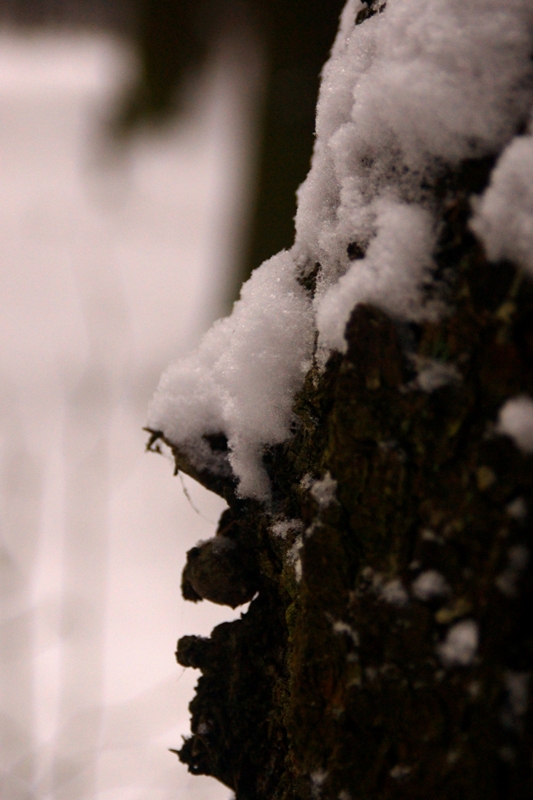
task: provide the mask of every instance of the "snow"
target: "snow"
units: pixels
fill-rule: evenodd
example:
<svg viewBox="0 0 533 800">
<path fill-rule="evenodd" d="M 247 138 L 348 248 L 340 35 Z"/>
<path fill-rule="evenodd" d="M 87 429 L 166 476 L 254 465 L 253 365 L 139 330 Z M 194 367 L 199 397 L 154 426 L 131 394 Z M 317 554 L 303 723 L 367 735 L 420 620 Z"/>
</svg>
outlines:
<svg viewBox="0 0 533 800">
<path fill-rule="evenodd" d="M 490 184 L 478 203 L 474 203 L 475 214 L 470 226 L 484 244 L 488 258 L 495 262 L 502 259 L 509 259 L 533 275 L 533 137 L 529 135 L 516 137 L 503 152 L 492 174 Z"/>
<path fill-rule="evenodd" d="M 319 506 L 324 508 L 330 505 L 336 498 L 337 481 L 333 479 L 329 471 L 327 471 L 324 477 L 320 480 L 315 481 L 312 486 L 310 492 L 313 497 L 319 505 Z"/>
<path fill-rule="evenodd" d="M 298 535 L 293 545 L 287 553 L 286 555 L 287 561 L 294 571 L 296 580 L 299 583 L 303 574 L 303 568 L 301 558 L 301 551 L 304 546 L 304 540 L 302 535 Z"/>
<path fill-rule="evenodd" d="M 192 355 L 172 366 L 164 373 L 149 412 L 148 425 L 155 430 L 163 430 L 167 438 L 179 445 L 195 464 L 223 475 L 226 468 L 224 456 L 213 452 L 202 437 L 206 434 L 225 434 L 230 448 L 229 460 L 234 473 L 240 478 L 239 493 L 243 496 L 268 497 L 269 483 L 260 458 L 263 445 L 281 443 L 289 436 L 293 396 L 310 365 L 313 337 L 309 298 L 297 282 L 292 257 L 284 251 L 265 263 L 244 286 L 231 316 L 216 322 Z"/>
<path fill-rule="evenodd" d="M 471 619 L 465 619 L 453 625 L 447 632 L 445 640 L 437 646 L 437 651 L 445 667 L 462 666 L 468 666 L 473 662 L 479 643 L 479 631 L 477 623 Z"/>
<path fill-rule="evenodd" d="M 300 532 L 303 527 L 302 521 L 297 519 L 287 519 L 283 517 L 279 517 L 271 524 L 270 530 L 273 535 L 285 540 L 290 532 Z"/>
<path fill-rule="evenodd" d="M 358 632 L 352 628 L 349 624 L 341 620 L 333 621 L 332 626 L 335 633 L 340 634 L 346 634 L 353 642 L 357 648 L 360 644 L 360 638 Z"/>
<path fill-rule="evenodd" d="M 356 303 L 374 303 L 399 320 L 435 319 L 445 310 L 437 291 L 426 291 L 432 275 L 437 226 L 431 186 L 442 170 L 468 159 L 497 153 L 509 145 L 507 160 L 494 176 L 495 192 L 502 182 L 513 191 L 520 178 L 525 202 L 514 199 L 509 208 L 514 220 L 505 230 L 521 231 L 520 253 L 526 253 L 530 209 L 528 168 L 518 178 L 505 164 L 529 158 L 527 141 L 510 143 L 518 127 L 527 121 L 533 100 L 533 7 L 529 0 L 468 0 L 389 0 L 383 10 L 355 27 L 356 14 L 366 6 L 358 0 L 348 0 L 329 62 L 325 65 L 317 110 L 315 150 L 309 175 L 298 191 L 295 244 L 290 252 L 279 253 L 256 270 L 229 318 L 216 324 L 193 356 L 172 366 L 162 379 L 150 411 L 149 423 L 190 456 L 195 464 L 223 473 L 227 466 L 226 458 L 209 452 L 204 433 L 225 433 L 229 446 L 229 464 L 238 481 L 238 495 L 269 501 L 269 484 L 260 460 L 263 449 L 290 436 L 291 400 L 300 387 L 312 354 L 314 336 L 318 334 L 317 364 L 323 365 L 332 349 L 345 351 L 344 328 Z M 422 370 L 418 387 L 427 392 L 459 377 L 452 367 Z M 317 290 L 312 302 L 297 282 L 298 275 L 308 275 L 318 263 Z M 487 196 L 482 214 L 490 215 L 493 201 Z M 481 237 L 482 224 L 474 223 Z"/>
<path fill-rule="evenodd" d="M 451 590 L 447 582 L 442 574 L 435 570 L 428 570 L 421 573 L 410 586 L 415 597 L 423 601 L 427 601 L 450 594 Z"/>
<path fill-rule="evenodd" d="M 456 366 L 453 364 L 430 358 L 419 356 L 415 354 L 409 357 L 417 371 L 417 375 L 415 379 L 409 383 L 407 389 L 418 389 L 425 392 L 430 393 L 441 387 L 460 380 L 461 376 Z"/>
<path fill-rule="evenodd" d="M 324 783 L 328 776 L 328 772 L 321 769 L 315 771 L 310 774 L 311 784 L 311 796 L 314 798 L 319 798 L 321 794 L 321 790 Z"/>
<path fill-rule="evenodd" d="M 396 578 L 384 583 L 379 580 L 379 574 L 374 578 L 375 587 L 383 600 L 397 607 L 401 607 L 407 604 L 408 600 L 408 594 L 400 579 Z"/>
<path fill-rule="evenodd" d="M 531 105 L 531 61 L 533 9 L 527 0 L 516 0 L 503 6 L 494 0 L 424 0 L 390 0 L 383 12 L 354 27 L 353 20 L 364 4 L 351 0 L 346 7 L 332 57 L 325 68 L 317 113 L 317 137 L 312 168 L 299 193 L 295 252 L 300 264 L 321 263 L 320 289 L 315 302 L 321 344 L 343 350 L 343 328 L 356 302 L 374 302 L 395 316 L 412 319 L 434 315 L 440 308 L 424 300 L 422 284 L 430 267 L 435 228 L 430 197 L 422 188 L 424 178 L 430 183 L 442 165 L 454 165 L 463 159 L 496 152 L 510 140 L 519 122 L 525 121 Z M 366 256 L 350 263 L 348 245 L 357 243 Z"/>
<path fill-rule="evenodd" d="M 520 449 L 525 453 L 533 453 L 533 401 L 530 397 L 523 395 L 508 399 L 500 409 L 495 432 L 509 436 Z"/>
<path fill-rule="evenodd" d="M 436 315 L 437 305 L 425 307 L 420 289 L 423 279 L 430 280 L 431 254 L 435 240 L 432 217 L 426 209 L 413 205 L 388 199 L 378 199 L 372 205 L 372 215 L 375 234 L 369 243 L 365 258 L 355 263 L 338 281 L 325 292 L 320 291 L 316 299 L 317 327 L 320 334 L 320 345 L 325 348 L 345 351 L 344 331 L 351 312 L 356 304 L 364 302 L 374 303 L 398 318 L 414 320 Z M 354 230 L 351 239 L 359 234 Z"/>
</svg>

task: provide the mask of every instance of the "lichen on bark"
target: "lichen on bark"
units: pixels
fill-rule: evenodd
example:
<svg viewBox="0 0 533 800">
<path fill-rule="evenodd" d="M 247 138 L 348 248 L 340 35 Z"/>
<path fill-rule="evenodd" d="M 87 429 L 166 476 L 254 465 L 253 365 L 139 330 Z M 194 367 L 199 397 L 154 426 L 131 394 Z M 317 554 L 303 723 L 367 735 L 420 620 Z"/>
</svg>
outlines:
<svg viewBox="0 0 533 800">
<path fill-rule="evenodd" d="M 494 429 L 499 409 L 510 396 L 533 393 L 533 285 L 510 263 L 490 264 L 468 227 L 469 197 L 486 186 L 493 159 L 467 162 L 435 187 L 441 222 L 435 277 L 445 295 L 448 309 L 439 322 L 400 323 L 369 304 L 356 306 L 346 329 L 347 352 L 332 354 L 324 370 L 313 365 L 294 403 L 295 427 L 293 438 L 263 454 L 272 485 L 272 505 L 237 498 L 232 481 L 218 486 L 211 476 L 193 475 L 229 502 L 216 536 L 229 538 L 255 596 L 242 619 L 216 627 L 209 639 L 187 636 L 178 642 L 177 661 L 203 671 L 191 706 L 191 733 L 178 754 L 193 773 L 214 776 L 235 791 L 237 800 L 262 800 L 431 798 L 435 800 L 524 800 L 533 796 L 531 769 L 532 721 L 526 695 L 533 654 L 531 563 L 517 567 L 511 553 L 531 547 L 532 459 Z M 411 588 L 419 574 L 437 571 L 450 590 L 422 597 Z M 469 653 L 449 657 L 451 631 L 463 621 L 474 636 Z M 446 378 L 430 392 L 420 375 L 436 366 Z M 177 469 L 187 470 L 187 462 L 175 451 Z"/>
</svg>

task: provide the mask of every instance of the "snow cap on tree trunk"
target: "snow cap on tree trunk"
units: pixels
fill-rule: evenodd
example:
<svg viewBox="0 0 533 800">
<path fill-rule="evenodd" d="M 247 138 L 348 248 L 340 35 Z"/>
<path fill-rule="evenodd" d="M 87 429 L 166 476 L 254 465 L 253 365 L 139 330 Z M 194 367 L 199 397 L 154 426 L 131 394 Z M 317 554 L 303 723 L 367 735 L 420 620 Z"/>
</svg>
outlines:
<svg viewBox="0 0 533 800">
<path fill-rule="evenodd" d="M 520 180 L 520 159 L 531 160 L 529 136 L 510 143 L 519 127 L 527 122 L 533 99 L 533 5 L 530 0 L 392 0 L 371 5 L 348 0 L 329 62 L 325 65 L 318 105 L 315 149 L 310 173 L 298 193 L 295 244 L 290 253 L 280 253 L 258 268 L 244 287 L 230 318 L 216 322 L 193 354 L 167 369 L 150 408 L 149 425 L 186 453 L 195 467 L 221 474 L 231 465 L 241 496 L 268 500 L 269 484 L 261 459 L 263 449 L 289 437 L 292 401 L 309 366 L 316 332 L 322 361 L 332 349 L 345 350 L 344 329 L 354 306 L 361 302 L 374 303 L 396 318 L 418 320 L 438 315 L 443 308 L 426 289 L 432 280 L 432 254 L 437 234 L 433 186 L 438 176 L 466 159 L 494 155 L 509 146 L 473 226 L 495 257 L 518 257 L 527 264 L 533 207 L 528 186 L 523 188 L 524 206 L 512 205 L 506 229 L 520 232 L 514 245 L 494 220 L 498 204 Z M 318 263 L 317 286 L 313 301 L 298 281 L 312 273 Z M 229 456 L 211 450 L 206 434 L 226 436 Z M 355 22 L 366 9 L 364 22 Z"/>
</svg>

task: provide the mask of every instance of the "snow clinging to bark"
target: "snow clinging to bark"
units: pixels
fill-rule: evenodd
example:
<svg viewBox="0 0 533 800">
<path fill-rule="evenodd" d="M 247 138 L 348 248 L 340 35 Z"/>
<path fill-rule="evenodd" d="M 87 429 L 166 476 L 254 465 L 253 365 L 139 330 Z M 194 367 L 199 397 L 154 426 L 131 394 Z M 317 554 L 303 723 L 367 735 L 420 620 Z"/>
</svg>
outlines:
<svg viewBox="0 0 533 800">
<path fill-rule="evenodd" d="M 501 434 L 508 435 L 523 452 L 528 453 L 533 453 L 533 400 L 527 396 L 522 395 L 507 400 L 500 410 L 496 428 L 496 431 Z"/>
<path fill-rule="evenodd" d="M 346 5 L 332 56 L 325 68 L 317 113 L 317 139 L 312 168 L 299 193 L 295 255 L 300 263 L 319 262 L 322 266 L 315 304 L 320 341 L 325 347 L 345 350 L 344 329 L 353 307 L 360 302 L 373 302 L 397 318 L 418 319 L 435 315 L 440 308 L 424 298 L 424 283 L 431 279 L 431 255 L 436 235 L 431 192 L 427 189 L 443 166 L 456 166 L 463 160 L 498 152 L 511 138 L 531 106 L 533 7 L 527 0 L 512 0 L 504 5 L 495 0 L 388 0 L 385 9 L 358 26 L 353 23 L 364 4 L 351 0 Z"/>
<path fill-rule="evenodd" d="M 279 253 L 256 270 L 244 288 L 231 316 L 214 324 L 194 354 L 167 369 L 151 406 L 148 424 L 185 452 L 196 467 L 221 472 L 228 468 L 224 456 L 212 452 L 204 436 L 223 433 L 228 441 L 229 460 L 241 496 L 268 500 L 270 486 L 260 458 L 264 447 L 283 441 L 290 433 L 292 401 L 312 360 L 314 339 L 317 332 L 320 364 L 332 349 L 345 351 L 344 329 L 354 306 L 369 301 L 397 318 L 407 320 L 435 318 L 443 308 L 427 288 L 432 282 L 432 253 L 438 233 L 432 185 L 438 175 L 462 161 L 504 151 L 486 195 L 477 203 L 473 229 L 484 241 L 490 258 L 509 257 L 530 269 L 533 237 L 532 148 L 529 136 L 512 137 L 527 121 L 533 101 L 533 4 L 528 0 L 387 0 L 374 15 L 356 25 L 357 16 L 369 6 L 358 0 L 348 0 L 329 62 L 325 65 L 317 110 L 315 151 L 309 176 L 299 190 L 295 243 L 291 251 Z M 313 300 L 298 282 L 318 266 L 317 287 Z"/>
<path fill-rule="evenodd" d="M 479 202 L 474 203 L 475 214 L 470 226 L 484 243 L 489 258 L 493 261 L 508 259 L 521 266 L 533 275 L 533 136 L 525 135 L 516 137 L 503 152 L 493 172 L 490 185 Z"/>
<path fill-rule="evenodd" d="M 228 438 L 231 467 L 240 480 L 239 488 L 242 496 L 268 496 L 268 481 L 261 464 L 262 445 L 280 443 L 288 437 L 293 397 L 310 365 L 313 331 L 309 297 L 297 282 L 291 255 L 282 252 L 263 264 L 243 287 L 240 300 L 235 303 L 231 316 L 217 321 L 204 337 L 198 349 L 185 359 L 169 367 L 162 377 L 150 411 L 149 427 L 162 430 L 169 440 L 179 445 L 195 463 L 214 472 L 224 472 L 225 466 L 222 455 L 211 450 L 204 436 L 224 434 Z"/>
</svg>

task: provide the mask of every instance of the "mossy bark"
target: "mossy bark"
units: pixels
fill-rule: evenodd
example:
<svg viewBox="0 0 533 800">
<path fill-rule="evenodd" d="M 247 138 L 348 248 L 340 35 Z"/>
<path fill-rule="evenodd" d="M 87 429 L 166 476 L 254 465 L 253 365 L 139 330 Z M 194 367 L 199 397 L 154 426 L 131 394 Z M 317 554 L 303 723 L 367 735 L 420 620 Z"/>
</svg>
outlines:
<svg viewBox="0 0 533 800">
<path fill-rule="evenodd" d="M 488 264 L 483 249 L 468 230 L 469 196 L 485 186 L 493 161 L 470 162 L 435 188 L 442 224 L 435 258 L 437 279 L 446 287 L 449 312 L 438 323 L 400 324 L 373 306 L 357 306 L 347 327 L 348 352 L 332 355 L 324 371 L 312 368 L 294 405 L 295 429 L 292 439 L 264 455 L 273 486 L 272 507 L 237 499 L 232 484 L 217 487 L 230 503 L 218 535 L 229 536 L 237 565 L 242 551 L 247 581 L 251 573 L 258 593 L 240 620 L 216 627 L 209 639 L 187 636 L 178 643 L 178 662 L 203 670 L 191 707 L 193 732 L 178 754 L 193 773 L 213 775 L 235 791 L 237 800 L 364 799 L 421 798 L 435 800 L 523 800 L 532 797 L 532 720 L 525 694 L 532 665 L 532 571 L 525 559 L 532 540 L 529 510 L 533 503 L 533 459 L 494 429 L 499 409 L 509 397 L 533 393 L 533 285 L 509 263 Z M 442 645 L 451 627 L 466 619 L 480 635 L 474 657 L 447 661 Z M 410 588 L 419 573 L 438 570 L 451 590 L 422 600 Z M 434 362 L 450 366 L 448 383 L 425 392 L 417 369 Z"/>
</svg>

